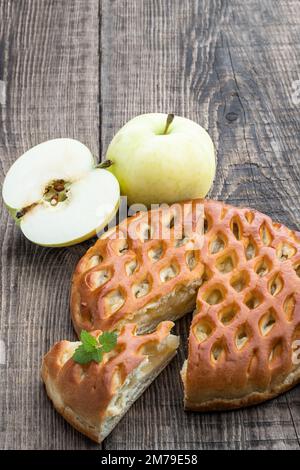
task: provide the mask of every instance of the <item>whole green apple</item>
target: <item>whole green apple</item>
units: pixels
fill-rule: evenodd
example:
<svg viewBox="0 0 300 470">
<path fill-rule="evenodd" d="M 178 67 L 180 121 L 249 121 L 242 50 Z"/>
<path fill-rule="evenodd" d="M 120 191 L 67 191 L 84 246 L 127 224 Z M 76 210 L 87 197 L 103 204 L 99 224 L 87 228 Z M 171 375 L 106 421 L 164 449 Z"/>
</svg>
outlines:
<svg viewBox="0 0 300 470">
<path fill-rule="evenodd" d="M 108 147 L 106 158 L 113 163 L 109 170 L 117 177 L 120 184 L 122 194 L 127 195 L 129 205 L 136 203 L 148 205 L 163 203 L 172 203 L 178 201 L 203 197 L 207 194 L 212 184 L 215 173 L 215 153 L 213 143 L 208 133 L 198 124 L 188 119 L 171 114 L 151 113 L 135 117 L 119 130 Z"/>
</svg>

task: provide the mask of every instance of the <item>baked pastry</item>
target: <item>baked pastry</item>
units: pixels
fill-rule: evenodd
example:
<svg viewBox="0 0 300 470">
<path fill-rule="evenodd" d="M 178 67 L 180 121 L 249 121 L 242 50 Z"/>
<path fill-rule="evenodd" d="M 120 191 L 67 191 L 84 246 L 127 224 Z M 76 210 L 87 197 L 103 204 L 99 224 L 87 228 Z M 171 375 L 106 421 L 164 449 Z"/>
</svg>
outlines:
<svg viewBox="0 0 300 470">
<path fill-rule="evenodd" d="M 293 347 L 299 345 L 296 341 L 300 339 L 300 233 L 291 231 L 282 225 L 274 222 L 267 216 L 250 209 L 240 209 L 207 200 L 205 204 L 205 212 L 207 223 L 203 246 L 201 250 L 201 259 L 205 266 L 207 282 L 201 286 L 198 292 L 196 310 L 190 329 L 188 358 L 182 370 L 182 375 L 185 391 L 185 408 L 199 411 L 237 408 L 265 401 L 289 389 L 300 381 L 300 363 L 294 356 Z"/>
<path fill-rule="evenodd" d="M 71 299 L 71 307 L 74 325 L 78 333 L 83 329 L 100 328 L 104 330 L 121 327 L 128 322 L 137 322 L 140 331 L 150 331 L 162 319 L 177 319 L 195 307 L 197 297 L 196 314 L 191 325 L 188 358 L 182 371 L 185 394 L 185 408 L 196 410 L 207 410 L 245 406 L 271 398 L 293 386 L 300 380 L 300 366 L 293 363 L 293 343 L 300 338 L 300 234 L 272 221 L 269 217 L 254 210 L 231 207 L 221 202 L 205 200 L 176 204 L 169 209 L 162 209 L 140 214 L 123 222 L 104 239 L 98 240 L 80 261 L 74 274 Z M 188 233 L 180 225 L 180 214 L 185 210 L 191 215 Z M 171 227 L 170 239 L 163 237 L 163 229 Z"/>
<path fill-rule="evenodd" d="M 99 443 L 109 434 L 133 403 L 143 392 L 163 369 L 176 353 L 179 342 L 178 337 L 170 334 L 173 322 L 163 322 L 158 326 L 156 331 L 150 334 L 142 336 L 136 336 L 135 332 L 136 328 L 134 324 L 127 324 L 119 334 L 116 348 L 109 353 L 105 353 L 101 363 L 91 362 L 86 365 L 81 365 L 73 361 L 72 357 L 80 342 L 74 342 L 62 341 L 56 344 L 45 357 L 42 366 L 42 376 L 48 394 L 58 412 L 72 425 L 79 431 Z M 101 330 L 91 333 L 96 337 L 100 336 Z"/>
<path fill-rule="evenodd" d="M 198 289 L 203 281 L 204 268 L 199 258 L 200 252 L 193 247 L 202 241 L 192 238 L 202 233 L 203 225 L 203 202 L 197 200 L 147 212 L 143 212 L 125 220 L 103 239 L 99 239 L 94 246 L 89 249 L 79 262 L 73 277 L 71 292 L 71 310 L 74 327 L 78 335 L 82 329 L 89 331 L 96 329 L 106 330 L 119 329 L 128 322 L 137 323 L 139 333 L 152 331 L 159 322 L 165 320 L 175 320 L 194 309 Z M 182 223 L 184 217 L 184 227 Z"/>
</svg>

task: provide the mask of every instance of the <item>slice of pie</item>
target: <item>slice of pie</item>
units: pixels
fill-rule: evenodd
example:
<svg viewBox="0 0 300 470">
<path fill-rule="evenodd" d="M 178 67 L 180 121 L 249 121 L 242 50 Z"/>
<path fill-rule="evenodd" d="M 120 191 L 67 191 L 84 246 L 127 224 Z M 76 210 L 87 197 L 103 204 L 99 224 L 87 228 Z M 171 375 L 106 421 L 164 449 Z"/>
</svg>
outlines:
<svg viewBox="0 0 300 470">
<path fill-rule="evenodd" d="M 42 376 L 48 394 L 58 412 L 72 425 L 78 430 L 92 439 L 100 443 L 112 430 L 131 406 L 163 369 L 176 353 L 179 342 L 179 337 L 170 334 L 173 322 L 163 322 L 157 327 L 156 331 L 147 335 L 136 336 L 135 332 L 136 328 L 134 324 L 127 324 L 119 334 L 116 348 L 110 352 L 105 354 L 101 363 L 91 362 L 85 365 L 77 364 L 72 358 L 75 351 L 81 343 L 75 342 L 62 341 L 56 344 L 45 357 L 42 366 Z M 100 336 L 101 330 L 91 333 L 96 337 Z"/>
</svg>

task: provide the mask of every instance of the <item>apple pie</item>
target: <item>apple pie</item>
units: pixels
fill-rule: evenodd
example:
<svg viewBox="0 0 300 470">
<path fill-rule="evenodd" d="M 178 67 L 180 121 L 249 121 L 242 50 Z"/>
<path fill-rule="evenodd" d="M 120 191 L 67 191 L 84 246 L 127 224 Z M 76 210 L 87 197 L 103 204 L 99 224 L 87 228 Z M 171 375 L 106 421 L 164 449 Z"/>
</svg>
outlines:
<svg viewBox="0 0 300 470">
<path fill-rule="evenodd" d="M 300 339 L 300 234 L 272 221 L 269 217 L 252 209 L 236 208 L 217 201 L 196 200 L 136 215 L 124 221 L 88 250 L 77 266 L 73 279 L 71 297 L 72 318 L 76 331 L 99 329 L 103 330 L 120 329 L 128 323 L 137 323 L 139 332 L 151 331 L 162 320 L 175 320 L 196 308 L 190 331 L 188 358 L 182 371 L 185 394 L 185 408 L 196 410 L 207 410 L 245 406 L 271 398 L 295 385 L 300 379 L 300 368 L 293 349 Z M 180 224 L 180 214 L 186 211 L 189 216 L 188 230 Z M 163 236 L 166 229 L 168 237 Z"/>
<path fill-rule="evenodd" d="M 163 369 L 176 353 L 179 342 L 178 337 L 170 334 L 173 322 L 162 322 L 155 331 L 149 334 L 137 336 L 135 332 L 136 328 L 134 324 L 128 324 L 123 327 L 118 337 L 117 345 L 111 352 L 104 354 L 102 362 L 98 363 L 93 361 L 85 365 L 74 362 L 72 357 L 76 349 L 82 343 L 76 342 L 62 341 L 56 344 L 45 357 L 42 366 L 42 375 L 48 395 L 59 413 L 72 425 L 78 430 L 93 440 L 100 443 L 112 430 L 131 406 Z M 95 331 L 91 334 L 98 338 L 102 331 Z"/>
<path fill-rule="evenodd" d="M 258 403 L 276 396 L 292 387 L 300 380 L 300 233 L 289 230 L 283 225 L 273 222 L 268 216 L 250 209 L 241 209 L 208 200 L 205 204 L 206 230 L 201 255 L 201 261 L 205 267 L 207 280 L 198 290 L 195 314 L 190 329 L 188 358 L 183 367 L 182 375 L 185 391 L 185 408 L 195 410 L 231 409 Z M 296 352 L 299 348 L 298 358 Z"/>
<path fill-rule="evenodd" d="M 200 251 L 193 248 L 201 243 L 202 237 L 198 240 L 192 239 L 203 229 L 203 202 L 193 201 L 185 204 L 174 204 L 173 206 L 147 212 L 143 212 L 123 221 L 120 225 L 107 234 L 105 239 L 99 239 L 94 246 L 89 249 L 78 264 L 73 277 L 71 293 L 71 309 L 74 327 L 78 335 L 82 329 L 90 331 L 97 329 L 106 330 L 119 329 L 128 322 L 137 323 L 139 333 L 152 331 L 161 320 L 175 320 L 194 309 L 198 289 L 205 278 L 204 265 L 200 261 Z M 186 234 L 182 229 L 183 216 L 185 221 L 184 227 Z"/>
</svg>

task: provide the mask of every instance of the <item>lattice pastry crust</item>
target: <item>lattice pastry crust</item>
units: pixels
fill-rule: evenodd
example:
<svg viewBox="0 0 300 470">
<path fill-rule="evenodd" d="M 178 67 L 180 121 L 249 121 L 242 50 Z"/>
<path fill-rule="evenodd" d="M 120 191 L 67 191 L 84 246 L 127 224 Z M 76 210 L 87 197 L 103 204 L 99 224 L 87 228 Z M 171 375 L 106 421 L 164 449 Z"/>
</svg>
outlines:
<svg viewBox="0 0 300 470">
<path fill-rule="evenodd" d="M 42 366 L 42 377 L 45 383 L 48 395 L 59 413 L 78 430 L 97 442 L 101 442 L 112 430 L 133 403 L 143 392 L 163 369 L 176 353 L 179 342 L 179 338 L 169 333 L 174 323 L 170 322 L 162 322 L 152 334 L 135 336 L 136 325 L 128 323 L 120 332 L 116 348 L 111 352 L 104 355 L 103 361 L 99 364 L 92 362 L 86 365 L 81 365 L 73 361 L 71 357 L 80 342 L 73 343 L 66 341 L 62 341 L 56 344 L 45 357 Z M 96 337 L 100 336 L 101 330 L 91 333 Z"/>
<path fill-rule="evenodd" d="M 204 410 L 236 408 L 260 402 L 273 397 L 290 388 L 300 381 L 300 361 L 293 355 L 293 347 L 300 338 L 300 233 L 291 231 L 282 225 L 274 222 L 267 216 L 251 209 L 240 209 L 212 201 L 206 201 L 205 206 L 207 225 L 201 256 L 207 275 L 207 282 L 201 286 L 198 292 L 196 311 L 190 330 L 188 360 L 183 368 L 182 375 L 185 388 L 185 407 L 194 410 Z"/>
<path fill-rule="evenodd" d="M 269 217 L 254 210 L 231 207 L 220 202 L 204 200 L 203 204 L 205 216 L 203 246 L 196 249 L 190 247 L 190 239 L 184 234 L 178 237 L 178 225 L 169 241 L 156 236 L 176 218 L 176 205 L 169 211 L 154 211 L 131 218 L 115 229 L 124 235 L 124 240 L 113 239 L 115 233 L 110 233 L 106 239 L 98 240 L 80 261 L 74 274 L 71 299 L 72 316 L 76 331 L 119 328 L 128 322 L 136 321 L 142 331 L 150 330 L 162 319 L 175 319 L 194 309 L 196 296 L 198 291 L 196 313 L 191 326 L 189 342 L 189 356 L 182 373 L 185 390 L 185 408 L 199 410 L 240 407 L 268 399 L 295 385 L 300 380 L 300 366 L 293 363 L 293 343 L 300 338 L 300 309 L 299 305 L 300 279 L 300 234 L 272 221 Z M 194 216 L 194 211 L 201 201 L 193 201 L 188 204 L 193 215 L 193 229 L 199 216 Z M 157 218 L 157 212 L 163 215 Z"/>
<path fill-rule="evenodd" d="M 204 269 L 199 257 L 201 252 L 193 249 L 193 244 L 178 222 L 183 216 L 182 204 L 176 204 L 169 208 L 139 214 L 123 222 L 104 239 L 98 240 L 94 246 L 90 248 L 80 261 L 73 276 L 71 295 L 71 310 L 74 327 L 78 334 L 82 329 L 89 330 L 100 329 L 104 330 L 121 328 L 126 322 L 136 322 L 140 332 L 152 331 L 161 320 L 174 320 L 193 310 L 195 304 L 197 291 L 203 280 Z M 203 227 L 203 205 L 196 200 L 185 205 L 184 214 L 186 222 L 185 229 L 189 233 L 196 233 L 198 224 Z M 169 232 L 171 239 L 165 239 Z"/>
</svg>

